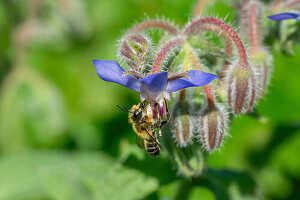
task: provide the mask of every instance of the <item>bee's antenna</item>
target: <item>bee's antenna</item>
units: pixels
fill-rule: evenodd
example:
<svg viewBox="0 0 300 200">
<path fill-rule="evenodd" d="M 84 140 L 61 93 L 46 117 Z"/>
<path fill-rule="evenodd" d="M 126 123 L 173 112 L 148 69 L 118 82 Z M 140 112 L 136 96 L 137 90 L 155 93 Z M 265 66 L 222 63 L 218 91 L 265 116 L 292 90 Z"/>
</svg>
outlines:
<svg viewBox="0 0 300 200">
<path fill-rule="evenodd" d="M 128 109 L 120 107 L 121 106 L 117 105 L 118 108 L 125 112 L 130 112 Z"/>
</svg>

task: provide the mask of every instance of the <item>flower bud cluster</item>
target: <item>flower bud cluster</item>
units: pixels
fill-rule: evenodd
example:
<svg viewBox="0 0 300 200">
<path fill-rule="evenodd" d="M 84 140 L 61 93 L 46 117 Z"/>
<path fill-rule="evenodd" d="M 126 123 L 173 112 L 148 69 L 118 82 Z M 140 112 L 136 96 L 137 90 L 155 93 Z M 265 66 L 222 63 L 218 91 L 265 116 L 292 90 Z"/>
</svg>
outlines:
<svg viewBox="0 0 300 200">
<path fill-rule="evenodd" d="M 145 66 L 149 60 L 152 47 L 152 43 L 149 37 L 143 34 L 137 33 L 132 33 L 134 34 L 127 35 L 123 38 L 120 44 L 119 51 L 119 55 L 120 59 L 127 63 L 133 70 L 140 70 L 145 67 Z"/>
<path fill-rule="evenodd" d="M 241 16 L 242 33 L 248 40 L 249 46 L 246 48 L 242 39 L 235 29 L 220 19 L 213 17 L 198 17 L 201 12 L 197 11 L 194 19 L 181 30 L 167 22 L 158 20 L 148 20 L 134 26 L 123 38 L 120 43 L 119 56 L 125 62 L 135 71 L 126 74 L 132 74 L 145 68 L 146 65 L 153 68 L 146 73 L 156 74 L 165 71 L 169 71 L 169 75 L 176 72 L 177 76 L 168 76 L 168 81 L 176 81 L 178 87 L 182 84 L 187 84 L 182 80 L 188 77 L 188 71 L 195 70 L 216 74 L 220 77 L 210 84 L 204 85 L 200 93 L 198 88 L 189 88 L 179 91 L 179 95 L 175 95 L 170 106 L 171 119 L 169 129 L 172 134 L 175 146 L 170 147 L 174 160 L 183 173 L 188 175 L 189 164 L 185 161 L 189 160 L 183 151 L 188 151 L 190 147 L 203 149 L 210 152 L 220 149 L 226 137 L 231 116 L 252 112 L 256 102 L 264 96 L 271 70 L 272 60 L 267 49 L 263 44 L 264 39 L 262 19 L 263 13 L 263 4 L 256 0 L 243 1 Z M 153 35 L 153 41 L 158 41 L 153 46 L 150 38 L 151 32 L 146 34 L 146 30 L 155 28 L 162 30 L 164 34 L 157 40 L 157 35 Z M 157 95 L 153 100 L 154 106 L 160 98 L 170 99 Z M 217 35 L 220 40 L 212 41 L 209 34 Z M 157 91 L 149 89 L 152 95 Z M 195 44 L 200 41 L 203 45 Z M 170 53 L 174 54 L 170 60 Z M 145 92 L 144 96 L 149 95 Z"/>
</svg>

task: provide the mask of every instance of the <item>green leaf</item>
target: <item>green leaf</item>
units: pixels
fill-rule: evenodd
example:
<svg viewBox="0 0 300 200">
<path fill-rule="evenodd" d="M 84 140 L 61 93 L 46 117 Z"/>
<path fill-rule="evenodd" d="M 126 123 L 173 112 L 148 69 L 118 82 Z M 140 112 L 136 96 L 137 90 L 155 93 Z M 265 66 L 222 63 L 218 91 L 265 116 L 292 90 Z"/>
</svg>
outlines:
<svg viewBox="0 0 300 200">
<path fill-rule="evenodd" d="M 189 200 L 197 200 L 201 198 L 201 199 L 210 200 L 215 200 L 216 198 L 212 191 L 205 187 L 201 187 L 197 186 L 193 188 L 189 197 Z"/>
<path fill-rule="evenodd" d="M 66 131 L 65 108 L 64 100 L 58 88 L 38 73 L 28 67 L 22 67 L 18 67 L 11 71 L 4 82 L 0 95 L 0 147 L 3 152 L 8 152 L 19 151 L 30 148 L 43 146 L 46 147 L 52 147 L 61 142 L 65 136 L 62 134 Z"/>
<path fill-rule="evenodd" d="M 299 126 L 296 127 L 299 129 L 292 134 L 291 133 L 290 137 L 285 140 L 282 140 L 281 144 L 279 145 L 278 145 L 277 149 L 272 152 L 274 152 L 271 159 L 272 164 L 279 167 L 282 171 L 286 171 L 288 175 L 289 174 L 294 176 L 292 177 L 300 177 L 300 161 L 299 157 L 300 141 L 300 135 Z"/>
<path fill-rule="evenodd" d="M 147 176 L 142 173 L 132 169 L 125 167 L 121 165 L 113 159 L 100 152 L 94 152 L 74 153 L 60 152 L 40 151 L 21 154 L 7 155 L 3 156 L 0 160 L 0 199 L 55 199 L 59 200 L 74 199 L 108 199 L 112 200 L 140 199 L 148 195 L 158 189 L 158 182 L 155 178 Z"/>
</svg>

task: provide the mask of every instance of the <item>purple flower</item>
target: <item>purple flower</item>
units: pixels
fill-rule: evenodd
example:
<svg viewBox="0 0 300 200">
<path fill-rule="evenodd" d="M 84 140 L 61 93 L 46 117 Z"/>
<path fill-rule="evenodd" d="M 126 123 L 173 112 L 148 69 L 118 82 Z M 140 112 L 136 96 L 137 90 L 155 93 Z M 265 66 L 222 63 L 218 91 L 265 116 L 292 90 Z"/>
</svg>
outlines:
<svg viewBox="0 0 300 200">
<path fill-rule="evenodd" d="M 296 13 L 284 12 L 285 13 L 281 13 L 273 15 L 268 16 L 269 19 L 276 21 L 280 21 L 289 19 L 293 19 L 300 20 L 300 13 Z"/>
<path fill-rule="evenodd" d="M 168 72 L 162 72 L 150 75 L 145 77 L 137 72 L 131 71 L 126 72 L 119 64 L 118 62 L 110 60 L 93 60 L 95 67 L 99 77 L 103 80 L 111 82 L 117 83 L 140 93 L 142 101 L 146 100 L 152 104 L 156 103 L 162 99 L 170 100 L 170 96 L 169 93 L 178 91 L 185 88 L 190 87 L 202 86 L 207 84 L 213 80 L 217 78 L 217 76 L 213 74 L 208 73 L 201 71 L 192 70 L 184 73 L 173 75 L 168 77 Z"/>
</svg>

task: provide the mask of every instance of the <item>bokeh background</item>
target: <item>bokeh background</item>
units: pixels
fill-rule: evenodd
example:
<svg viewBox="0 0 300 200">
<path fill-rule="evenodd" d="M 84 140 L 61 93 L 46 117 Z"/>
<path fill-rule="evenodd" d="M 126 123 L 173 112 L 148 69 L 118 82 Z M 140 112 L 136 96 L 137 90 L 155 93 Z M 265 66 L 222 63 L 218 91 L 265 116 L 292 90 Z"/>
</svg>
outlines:
<svg viewBox="0 0 300 200">
<path fill-rule="evenodd" d="M 157 17 L 171 19 L 181 27 L 191 18 L 196 0 L 87 0 L 1 0 L 0 5 L 0 199 L 52 200 L 69 199 L 172 199 L 187 181 L 177 176 L 176 169 L 164 152 L 159 158 L 151 158 L 135 145 L 135 136 L 127 118 L 127 114 L 117 109 L 116 104 L 129 108 L 140 100 L 138 94 L 124 87 L 102 81 L 98 77 L 92 63 L 92 59 L 109 59 L 116 60 L 117 44 L 123 33 L 134 24 L 144 19 Z M 234 118 L 230 132 L 232 137 L 228 137 L 221 151 L 206 155 L 205 165 L 211 170 L 190 187 L 188 200 L 205 199 L 300 199 L 300 49 L 299 45 L 290 44 L 294 53 L 290 55 L 284 54 L 276 48 L 270 48 L 274 58 L 274 70 L 267 96 L 257 106 L 258 116 L 244 116 Z M 231 1 L 218 1 L 205 10 L 205 14 L 227 17 L 225 21 L 237 26 L 239 16 Z"/>
</svg>

